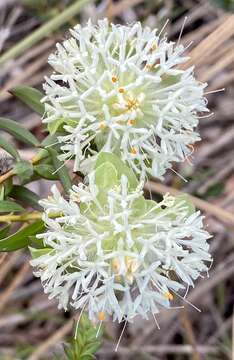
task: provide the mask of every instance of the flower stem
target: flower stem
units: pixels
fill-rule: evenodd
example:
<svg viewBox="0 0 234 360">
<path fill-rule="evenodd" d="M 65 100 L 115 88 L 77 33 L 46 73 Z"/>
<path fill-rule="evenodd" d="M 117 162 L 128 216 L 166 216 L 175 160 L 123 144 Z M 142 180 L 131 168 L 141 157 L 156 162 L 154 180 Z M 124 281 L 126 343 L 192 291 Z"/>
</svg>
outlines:
<svg viewBox="0 0 234 360">
<path fill-rule="evenodd" d="M 29 160 L 32 164 L 33 165 L 37 164 L 39 161 L 47 157 L 49 155 L 47 151 L 48 150 L 42 149 L 36 154 L 35 154 L 31 160 Z M 0 184 L 4 182 L 6 180 L 17 174 L 14 171 L 14 169 L 11 169 L 4 174 L 0 176 Z"/>
<path fill-rule="evenodd" d="M 34 220 L 41 219 L 42 217 L 42 212 L 32 212 L 28 213 L 24 213 L 17 215 L 12 214 L 2 215 L 0 217 L 0 223 L 3 222 L 26 222 L 30 220 Z"/>
<path fill-rule="evenodd" d="M 0 65 L 4 64 L 5 62 L 18 56 L 22 54 L 26 50 L 42 39 L 56 30 L 62 25 L 68 21 L 77 14 L 78 14 L 81 8 L 91 0 L 79 0 L 70 6 L 60 14 L 43 25 L 32 33 L 6 52 L 0 57 Z"/>
</svg>

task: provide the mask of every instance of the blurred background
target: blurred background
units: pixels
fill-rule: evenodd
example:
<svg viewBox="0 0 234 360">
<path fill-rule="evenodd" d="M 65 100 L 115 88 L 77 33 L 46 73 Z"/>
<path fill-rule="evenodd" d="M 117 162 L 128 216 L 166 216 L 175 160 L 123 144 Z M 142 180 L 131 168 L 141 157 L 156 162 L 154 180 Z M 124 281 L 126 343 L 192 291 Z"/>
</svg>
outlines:
<svg viewBox="0 0 234 360">
<path fill-rule="evenodd" d="M 76 6 L 69 12 L 69 8 L 80 1 L 59 0 L 0 0 L 0 54 L 9 53 L 4 65 L 0 60 L 0 116 L 17 120 L 41 139 L 45 136 L 42 129 L 40 117 L 31 111 L 7 91 L 13 87 L 21 84 L 33 86 L 41 90 L 44 76 L 50 74 L 51 70 L 47 63 L 48 55 L 55 50 L 55 43 L 69 37 L 68 29 L 78 23 L 84 24 L 90 17 L 95 23 L 99 18 L 107 17 L 115 23 L 131 23 L 139 20 L 145 25 L 161 29 L 169 18 L 164 33 L 173 41 L 177 41 L 184 23 L 183 33 L 180 40 L 185 46 L 190 45 L 187 51 L 191 56 L 191 63 L 196 64 L 195 72 L 198 79 L 203 82 L 208 82 L 207 97 L 212 116 L 201 118 L 199 128 L 202 140 L 196 144 L 192 158 L 169 171 L 163 186 L 155 181 L 147 185 L 156 199 L 161 192 L 180 190 L 193 194 L 195 203 L 206 216 L 206 225 L 212 234 L 211 249 L 214 260 L 208 279 L 200 279 L 195 289 L 191 289 L 188 299 L 201 309 L 201 314 L 186 303 L 183 310 L 162 311 L 158 317 L 161 330 L 158 330 L 153 320 L 145 321 L 138 320 L 133 324 L 127 326 L 118 353 L 114 353 L 114 348 L 121 332 L 121 326 L 107 322 L 104 341 L 101 349 L 97 355 L 97 359 L 139 360 L 143 359 L 176 360 L 219 360 L 234 359 L 233 329 L 234 271 L 234 102 L 234 27 L 234 0 L 180 0 L 118 0 L 83 1 L 83 7 Z M 72 313 L 59 311 L 55 301 L 49 301 L 43 291 L 39 281 L 33 277 L 32 271 L 27 261 L 28 252 L 18 251 L 7 255 L 0 255 L 0 359 L 27 359 L 31 360 L 46 359 L 62 358 L 62 342 L 72 334 Z M 43 198 L 48 195 L 51 182 L 43 180 L 29 186 Z M 15 142 L 23 158 L 31 159 L 34 154 L 33 150 Z M 20 47 L 21 41 L 42 27 L 43 31 Z M 225 91 L 215 91 L 225 87 Z"/>
</svg>

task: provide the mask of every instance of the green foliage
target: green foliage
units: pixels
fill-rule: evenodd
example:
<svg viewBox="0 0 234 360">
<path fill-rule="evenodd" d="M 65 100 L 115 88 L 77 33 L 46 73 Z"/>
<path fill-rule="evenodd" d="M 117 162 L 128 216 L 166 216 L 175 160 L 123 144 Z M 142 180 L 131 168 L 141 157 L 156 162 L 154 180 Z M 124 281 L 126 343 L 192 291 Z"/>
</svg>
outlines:
<svg viewBox="0 0 234 360">
<path fill-rule="evenodd" d="M 34 88 L 28 86 L 24 86 L 20 85 L 22 86 L 18 86 L 11 89 L 10 92 L 12 94 L 18 98 L 29 107 L 36 112 L 41 115 L 43 115 L 45 110 L 44 106 L 41 102 L 42 97 L 43 99 L 43 94 L 38 90 Z"/>
<path fill-rule="evenodd" d="M 29 237 L 38 233 L 42 232 L 44 229 L 44 223 L 42 220 L 38 220 L 29 225 L 25 227 L 24 225 L 15 233 L 7 237 L 0 240 L 0 251 L 4 252 L 8 252 L 17 250 L 25 247 L 28 246 L 29 242 Z"/>
<path fill-rule="evenodd" d="M 212 4 L 222 8 L 227 11 L 234 11 L 234 1 L 232 0 L 211 0 L 211 2 Z"/>
<path fill-rule="evenodd" d="M 51 252 L 51 248 L 45 247 L 46 248 L 37 249 L 29 246 L 29 250 L 33 259 L 34 259 L 41 256 L 46 254 L 50 252 Z"/>
<path fill-rule="evenodd" d="M 33 165 L 28 161 L 22 160 L 15 164 L 14 168 L 13 169 L 15 174 L 17 174 L 21 181 L 21 183 L 25 183 L 26 182 L 30 179 L 33 174 Z"/>
<path fill-rule="evenodd" d="M 1 200 L 0 203 L 0 213 L 13 212 L 19 212 L 24 211 L 24 208 L 18 204 L 12 201 L 6 200 Z"/>
<path fill-rule="evenodd" d="M 103 333 L 102 327 L 97 337 L 97 331 L 98 331 L 97 327 L 94 327 L 87 315 L 83 313 L 80 320 L 76 339 L 74 338 L 67 344 L 63 347 L 68 360 L 91 360 L 96 358 L 95 354 L 101 345 L 101 340 Z"/>
<path fill-rule="evenodd" d="M 196 210 L 194 205 L 187 194 L 183 193 L 185 194 L 180 195 L 175 198 L 175 204 L 177 203 L 181 203 L 179 202 L 184 201 L 184 205 L 187 209 L 187 215 L 189 216 L 193 214 Z"/>
<path fill-rule="evenodd" d="M 128 179 L 131 188 L 135 189 L 138 184 L 137 178 L 136 177 L 132 170 L 121 161 L 119 157 L 111 153 L 103 152 L 101 152 L 98 156 L 95 166 L 96 171 L 98 167 L 108 162 L 109 163 L 114 167 L 117 175 L 117 179 L 120 180 L 121 176 L 124 174 Z M 109 172 L 109 176 L 113 176 L 113 171 Z M 100 184 L 102 186 L 101 181 Z M 107 173 L 108 175 L 108 170 Z M 107 175 L 102 175 L 105 176 Z"/>
<path fill-rule="evenodd" d="M 8 234 L 10 229 L 10 224 L 8 224 L 6 225 L 1 227 L 0 230 L 0 239 L 1 239 L 5 238 Z"/>
<path fill-rule="evenodd" d="M 14 158 L 17 160 L 20 160 L 20 156 L 18 152 L 14 146 L 6 140 L 4 138 L 0 137 L 0 147 L 4 149 L 7 152 Z"/>
<path fill-rule="evenodd" d="M 49 180 L 57 180 L 59 179 L 57 174 L 54 174 L 54 170 L 55 172 L 53 165 L 49 164 L 40 164 L 35 166 L 34 165 L 34 170 L 38 176 L 39 175 L 42 178 Z"/>
<path fill-rule="evenodd" d="M 37 210 L 41 210 L 41 208 L 39 204 L 38 205 L 39 197 L 36 193 L 23 186 L 17 185 L 13 185 L 13 186 L 9 194 L 9 196 L 17 200 L 25 205 L 30 206 L 35 209 Z"/>
<path fill-rule="evenodd" d="M 33 146 L 38 146 L 39 144 L 39 142 L 33 134 L 15 121 L 5 118 L 0 117 L 0 129 L 5 131 L 9 133 L 15 137 L 15 138 L 24 143 Z"/>
<path fill-rule="evenodd" d="M 216 197 L 220 196 L 223 192 L 225 187 L 224 184 L 225 183 L 219 182 L 216 183 L 210 186 L 207 190 L 203 195 L 203 198 L 206 199 L 212 197 Z"/>
<path fill-rule="evenodd" d="M 53 165 L 54 169 L 53 174 L 57 174 L 62 184 L 65 191 L 66 192 L 68 193 L 72 186 L 72 184 L 67 167 L 66 166 L 63 162 L 58 159 L 58 154 L 56 150 L 51 148 L 48 148 L 48 152 L 49 152 L 52 158 Z"/>
</svg>

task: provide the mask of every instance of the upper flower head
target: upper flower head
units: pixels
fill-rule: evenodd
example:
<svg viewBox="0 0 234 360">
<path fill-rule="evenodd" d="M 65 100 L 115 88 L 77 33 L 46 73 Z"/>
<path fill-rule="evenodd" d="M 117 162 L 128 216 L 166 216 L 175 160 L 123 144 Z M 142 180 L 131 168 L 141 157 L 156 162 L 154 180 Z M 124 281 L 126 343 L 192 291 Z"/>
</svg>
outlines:
<svg viewBox="0 0 234 360">
<path fill-rule="evenodd" d="M 63 198 L 55 186 L 52 189 L 52 197 L 40 203 L 45 208 L 44 219 L 48 229 L 37 237 L 43 240 L 45 248 L 31 251 L 35 257 L 31 264 L 37 268 L 36 275 L 41 277 L 45 292 L 58 299 L 60 307 L 67 309 L 69 303 L 77 309 L 86 307 L 91 319 L 104 320 L 104 314 L 112 315 L 114 319 L 131 321 L 137 314 L 147 319 L 149 313 L 158 313 L 160 306 L 169 307 L 174 294 L 186 286 L 193 286 L 194 280 L 200 276 L 202 272 L 208 270 L 207 263 L 211 258 L 208 252 L 209 246 L 206 240 L 211 236 L 203 229 L 202 218 L 185 199 L 172 197 L 167 194 L 160 203 L 143 199 L 141 185 L 137 186 L 136 179 L 129 169 L 111 154 L 102 154 L 98 159 L 95 171 L 89 177 L 89 185 L 80 184 L 73 187 L 68 201 Z"/>
<path fill-rule="evenodd" d="M 142 27 L 140 23 L 129 26 L 109 24 L 107 20 L 102 20 L 95 27 L 90 21 L 84 28 L 78 25 L 71 31 L 72 37 L 57 46 L 57 52 L 49 56 L 49 62 L 55 71 L 46 81 L 44 87 L 46 94 L 44 98 L 46 113 L 43 121 L 48 124 L 49 131 L 53 133 L 62 128 L 63 134 L 58 137 L 63 154 L 59 156 L 63 160 L 74 157 L 75 161 L 74 170 L 80 170 L 86 173 L 91 169 L 96 159 L 97 154 L 100 150 L 117 154 L 133 168 L 138 177 L 144 178 L 147 173 L 157 177 L 162 177 L 166 169 L 171 167 L 172 161 L 181 161 L 191 152 L 190 145 L 199 140 L 199 136 L 194 130 L 198 123 L 197 113 L 207 111 L 206 101 L 203 97 L 203 90 L 206 85 L 196 81 L 193 75 L 193 69 L 182 70 L 177 67 L 188 59 L 183 55 L 185 48 L 181 45 L 176 45 L 165 38 L 160 39 L 156 30 Z"/>
</svg>

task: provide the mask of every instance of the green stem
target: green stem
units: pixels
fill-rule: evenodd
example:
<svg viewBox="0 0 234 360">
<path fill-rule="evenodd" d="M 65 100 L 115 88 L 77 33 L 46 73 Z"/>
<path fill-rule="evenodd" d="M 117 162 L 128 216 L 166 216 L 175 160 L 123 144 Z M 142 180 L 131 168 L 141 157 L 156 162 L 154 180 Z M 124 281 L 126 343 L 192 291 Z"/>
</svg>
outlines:
<svg viewBox="0 0 234 360">
<path fill-rule="evenodd" d="M 42 219 L 43 212 L 36 211 L 28 213 L 29 212 L 26 212 L 21 214 L 15 215 L 14 214 L 0 215 L 0 223 L 5 222 L 27 222 L 31 220 L 38 220 Z M 59 212 L 50 214 L 49 215 L 50 218 L 55 218 L 63 216 L 63 213 Z"/>
<path fill-rule="evenodd" d="M 62 25 L 68 21 L 77 14 L 84 5 L 92 0 L 78 0 L 61 13 L 37 29 L 30 35 L 25 38 L 15 46 L 11 48 L 3 54 L 0 58 L 0 65 L 4 64 L 5 62 L 18 56 L 22 54 L 26 50 L 42 39 L 56 30 Z"/>
</svg>

